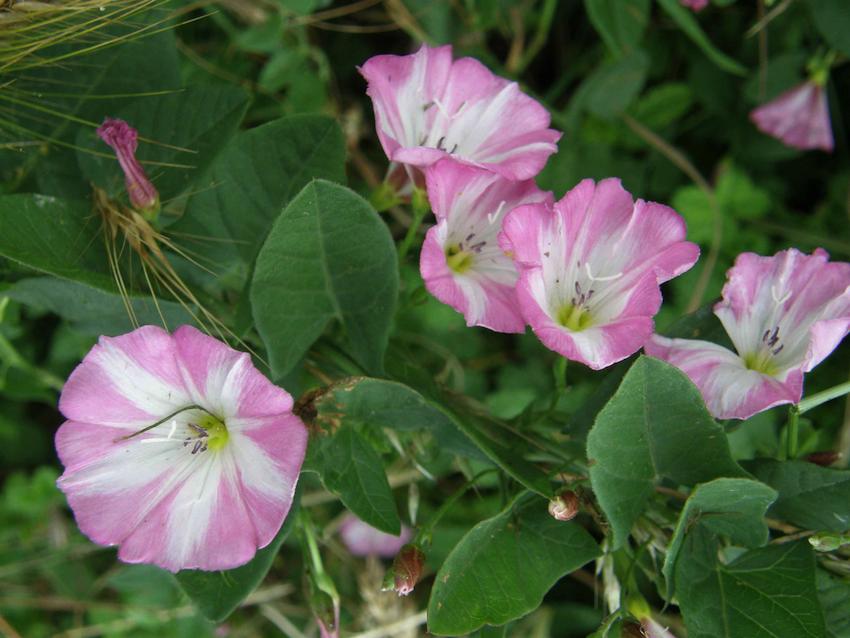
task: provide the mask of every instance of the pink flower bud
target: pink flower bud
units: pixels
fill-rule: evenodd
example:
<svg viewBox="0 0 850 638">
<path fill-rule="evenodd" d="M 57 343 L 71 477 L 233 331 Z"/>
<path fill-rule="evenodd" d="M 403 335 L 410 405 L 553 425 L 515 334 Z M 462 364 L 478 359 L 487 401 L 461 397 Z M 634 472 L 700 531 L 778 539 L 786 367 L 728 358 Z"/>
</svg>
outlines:
<svg viewBox="0 0 850 638">
<path fill-rule="evenodd" d="M 139 211 L 153 217 L 159 210 L 159 193 L 148 179 L 136 156 L 138 132 L 121 119 L 106 118 L 103 123 L 97 130 L 98 136 L 114 150 L 125 177 L 125 186 L 132 206 Z"/>
<path fill-rule="evenodd" d="M 682 5 L 691 9 L 695 12 L 699 12 L 709 5 L 709 0 L 679 0 Z"/>
<path fill-rule="evenodd" d="M 560 521 L 568 521 L 574 518 L 578 514 L 580 506 L 576 493 L 571 490 L 564 490 L 552 500 L 549 503 L 548 510 L 551 516 Z"/>
<path fill-rule="evenodd" d="M 413 591 L 415 586 L 420 579 L 425 559 L 425 556 L 419 547 L 414 544 L 408 544 L 402 548 L 395 558 L 393 563 L 392 568 L 394 590 L 401 596 L 407 596 Z"/>
</svg>

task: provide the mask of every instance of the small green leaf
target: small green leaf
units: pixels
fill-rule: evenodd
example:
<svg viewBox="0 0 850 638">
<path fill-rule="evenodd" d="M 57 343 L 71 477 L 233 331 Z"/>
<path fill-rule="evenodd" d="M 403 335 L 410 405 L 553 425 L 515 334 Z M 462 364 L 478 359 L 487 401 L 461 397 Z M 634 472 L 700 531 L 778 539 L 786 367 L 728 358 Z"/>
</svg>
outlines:
<svg viewBox="0 0 850 638">
<path fill-rule="evenodd" d="M 111 292 L 118 291 L 107 269 L 107 261 L 100 230 L 101 222 L 92 212 L 89 202 L 65 200 L 43 195 L 21 194 L 0 197 L 0 255 L 38 271 L 85 284 Z"/>
<path fill-rule="evenodd" d="M 642 39 L 645 30 L 649 20 L 650 0 L 585 0 L 584 4 L 590 20 L 610 51 L 617 56 L 629 54 L 634 51 Z"/>
<path fill-rule="evenodd" d="M 606 119 L 614 118 L 626 110 L 643 88 L 649 68 L 649 56 L 641 50 L 636 50 L 629 55 L 612 63 L 605 64 L 594 71 L 581 86 L 579 95 L 585 107 L 592 113 Z"/>
<path fill-rule="evenodd" d="M 351 350 L 359 362 L 370 371 L 381 372 L 398 290 L 398 270 L 395 249 L 387 227 L 368 203 L 349 189 L 323 180 L 315 180 L 304 187 L 276 220 L 258 256 L 251 288 L 251 299 L 256 326 L 268 349 L 274 375 L 279 377 L 289 372 L 334 318 L 341 321 L 347 332 Z"/>
<path fill-rule="evenodd" d="M 714 533 L 726 536 L 734 543 L 752 548 L 764 545 L 768 541 L 769 533 L 764 517 L 766 509 L 776 499 L 777 493 L 766 485 L 749 479 L 721 478 L 700 485 L 692 492 L 680 514 L 676 528 L 667 550 L 662 571 L 666 579 L 668 601 L 674 592 L 674 567 L 685 535 L 697 526 L 702 526 Z"/>
<path fill-rule="evenodd" d="M 283 118 L 238 134 L 232 139 L 198 183 L 196 191 L 189 196 L 185 214 L 168 229 L 191 251 L 202 251 L 218 262 L 225 258 L 239 258 L 247 263 L 253 262 L 272 224 L 281 211 L 311 179 L 322 178 L 339 182 L 345 182 L 345 147 L 342 132 L 333 119 L 318 114 Z"/>
<path fill-rule="evenodd" d="M 686 536 L 676 567 L 677 596 L 690 638 L 774 638 L 787 636 L 797 638 L 823 638 L 825 631 L 823 615 L 815 586 L 815 563 L 811 549 L 805 541 L 773 545 L 748 551 L 729 564 L 725 564 L 718 559 L 718 542 L 710 531 L 701 526 Z"/>
<path fill-rule="evenodd" d="M 221 622 L 229 616 L 239 605 L 263 580 L 268 572 L 277 553 L 294 525 L 298 508 L 299 496 L 297 490 L 292 506 L 279 532 L 268 546 L 259 550 L 253 559 L 248 563 L 232 570 L 220 571 L 183 570 L 175 574 L 178 583 L 205 617 L 216 623 Z"/>
<path fill-rule="evenodd" d="M 386 476 L 381 458 L 372 446 L 352 426 L 342 426 L 333 436 L 318 440 L 314 456 L 323 483 L 328 490 L 337 494 L 345 505 L 360 518 L 371 526 L 390 534 L 398 535 L 401 530 L 396 504 Z"/>
<path fill-rule="evenodd" d="M 709 59 L 721 69 L 736 75 L 743 76 L 747 75 L 747 68 L 715 47 L 700 26 L 692 11 L 682 6 L 679 0 L 657 0 L 662 8 L 694 43 L 704 52 Z"/>
<path fill-rule="evenodd" d="M 599 414 L 589 435 L 587 445 L 591 482 L 596 496 L 613 529 L 613 547 L 618 549 L 626 542 L 632 525 L 644 509 L 645 502 L 653 491 L 656 480 L 666 478 L 678 484 L 691 485 L 724 476 L 739 477 L 747 475 L 732 459 L 725 433 L 709 414 L 698 390 L 680 370 L 660 360 L 642 356 L 632 366 L 613 397 Z"/>
<path fill-rule="evenodd" d="M 850 471 L 822 467 L 812 463 L 794 460 L 781 462 L 771 459 L 758 459 L 744 464 L 745 468 L 760 480 L 778 491 L 780 496 L 770 509 L 771 515 L 807 529 L 836 532 L 850 532 Z"/>
<path fill-rule="evenodd" d="M 482 522 L 469 531 L 448 556 L 436 575 L 428 607 L 428 627 L 430 632 L 439 635 L 463 635 L 487 625 L 500 625 L 524 615 L 539 606 L 545 594 L 562 576 L 579 568 L 599 555 L 599 548 L 591 536 L 577 523 L 557 521 L 548 514 L 546 501 L 530 493 L 524 493 L 498 515 Z"/>
</svg>

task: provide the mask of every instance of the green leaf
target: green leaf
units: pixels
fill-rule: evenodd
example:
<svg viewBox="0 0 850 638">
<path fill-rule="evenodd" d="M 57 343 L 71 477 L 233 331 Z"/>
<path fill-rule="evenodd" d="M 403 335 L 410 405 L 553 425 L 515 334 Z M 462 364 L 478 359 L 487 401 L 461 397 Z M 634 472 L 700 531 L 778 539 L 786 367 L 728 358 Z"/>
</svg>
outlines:
<svg viewBox="0 0 850 638">
<path fill-rule="evenodd" d="M 691 107 L 693 103 L 693 92 L 686 83 L 669 82 L 655 87 L 650 90 L 633 106 L 632 113 L 635 119 L 651 130 L 657 131 L 663 129 L 681 118 Z"/>
<path fill-rule="evenodd" d="M 258 256 L 251 288 L 251 299 L 256 326 L 267 347 L 274 375 L 280 377 L 292 369 L 333 318 L 341 321 L 347 332 L 351 350 L 358 361 L 370 371 L 381 372 L 398 290 L 398 273 L 396 253 L 387 227 L 368 203 L 349 189 L 323 180 L 316 180 L 308 184 L 292 201 L 275 222 Z"/>
<path fill-rule="evenodd" d="M 650 0 L 585 0 L 584 4 L 591 22 L 604 41 L 609 50 L 616 56 L 621 56 L 633 52 L 642 39 L 645 30 L 649 20 Z"/>
<path fill-rule="evenodd" d="M 613 529 L 613 545 L 616 550 L 626 542 L 632 525 L 644 509 L 645 502 L 653 492 L 655 481 L 665 477 L 677 484 L 691 485 L 724 476 L 738 477 L 747 475 L 732 459 L 725 433 L 709 414 L 698 390 L 680 370 L 660 360 L 642 356 L 631 367 L 614 396 L 599 414 L 589 435 L 587 445 L 591 482 L 596 496 Z"/>
<path fill-rule="evenodd" d="M 428 610 L 428 627 L 430 632 L 439 635 L 463 635 L 486 625 L 500 625 L 526 614 L 539 606 L 545 594 L 562 576 L 579 568 L 599 555 L 599 548 L 590 535 L 577 523 L 557 521 L 548 514 L 546 500 L 529 493 L 524 493 L 498 515 L 480 523 L 467 533 L 449 555 L 437 573 L 431 593 Z"/>
<path fill-rule="evenodd" d="M 797 638 L 822 638 L 825 634 L 824 621 L 815 586 L 815 563 L 811 549 L 805 541 L 768 546 L 747 552 L 729 564 L 718 561 L 718 545 L 715 537 L 706 528 L 700 527 L 686 537 L 676 568 L 677 595 L 690 638 L 774 638 L 787 636 Z"/>
<path fill-rule="evenodd" d="M 241 89 L 227 85 L 194 86 L 181 91 L 136 100 L 113 116 L 123 119 L 139 131 L 140 138 L 137 156 L 160 195 L 160 199 L 165 202 L 187 189 L 198 174 L 208 166 L 238 127 L 248 106 L 249 96 Z M 77 137 L 78 159 L 82 171 L 88 180 L 107 191 L 113 197 L 124 197 L 124 178 L 114 153 L 89 129 L 81 129 Z"/>
<path fill-rule="evenodd" d="M 657 0 L 662 8 L 682 30 L 706 55 L 713 63 L 723 70 L 736 75 L 743 76 L 747 75 L 747 68 L 715 47 L 699 25 L 692 11 L 682 6 L 678 0 Z"/>
<path fill-rule="evenodd" d="M 683 508 L 665 558 L 662 570 L 666 580 L 668 601 L 674 592 L 674 567 L 685 535 L 698 525 L 714 533 L 726 536 L 734 543 L 751 548 L 764 545 L 769 537 L 769 531 L 764 519 L 765 511 L 778 495 L 774 490 L 759 482 L 747 479 L 721 478 L 699 485 L 690 495 Z"/>
<path fill-rule="evenodd" d="M 178 236 L 199 238 L 181 241 L 188 248 L 208 255 L 219 254 L 218 259 L 238 257 L 248 263 L 253 261 L 274 220 L 295 195 L 314 177 L 340 182 L 345 182 L 345 146 L 341 130 L 332 118 L 316 115 L 304 115 L 280 119 L 236 135 L 216 159 L 211 167 L 199 181 L 196 191 L 190 196 L 184 215 L 168 229 Z"/>
<path fill-rule="evenodd" d="M 38 277 L 19 280 L 2 294 L 20 302 L 50 311 L 70 321 L 76 330 L 94 335 L 116 335 L 128 332 L 134 328 L 121 296 L 78 282 L 63 281 L 49 277 Z M 159 299 L 155 302 L 151 297 L 130 295 L 128 299 L 139 325 L 161 324 L 164 319 L 168 328 L 173 330 L 176 326 L 192 322 L 192 317 L 179 303 Z"/>
<path fill-rule="evenodd" d="M 819 568 L 816 573 L 816 577 L 819 599 L 824 612 L 825 621 L 827 626 L 827 638 L 850 638 L 850 607 L 847 603 L 850 598 L 850 582 Z"/>
<path fill-rule="evenodd" d="M 649 57 L 644 51 L 636 50 L 628 56 L 614 62 L 603 65 L 594 71 L 581 86 L 579 95 L 585 107 L 594 114 L 606 119 L 614 118 L 626 110 L 643 88 L 649 68 Z"/>
<path fill-rule="evenodd" d="M 212 621 L 218 623 L 226 619 L 253 590 L 262 582 L 269 570 L 276 555 L 294 525 L 299 505 L 299 492 L 296 491 L 292 506 L 280 530 L 268 546 L 259 550 L 251 561 L 244 565 L 231 570 L 219 571 L 184 570 L 176 573 L 175 577 L 182 588 L 203 615 Z"/>
<path fill-rule="evenodd" d="M 829 45 L 846 55 L 850 55 L 850 13 L 846 0 L 807 0 L 807 4 L 811 12 L 816 27 Z"/>
<path fill-rule="evenodd" d="M 311 451 L 313 462 L 320 474 L 323 483 L 328 490 L 336 494 L 349 509 L 369 525 L 390 534 L 398 535 L 401 530 L 396 504 L 386 476 L 381 458 L 372 446 L 352 426 L 342 426 L 331 437 L 317 439 L 314 444 L 316 449 Z"/>
<path fill-rule="evenodd" d="M 850 530 L 850 471 L 827 468 L 808 462 L 794 460 L 781 462 L 771 459 L 758 459 L 747 463 L 743 466 L 760 480 L 778 491 L 780 496 L 770 509 L 770 515 L 806 529 L 837 532 L 846 532 Z"/>
<path fill-rule="evenodd" d="M 101 222 L 93 213 L 88 202 L 65 200 L 43 195 L 21 194 L 0 197 L 0 255 L 38 271 L 82 283 L 114 293 L 117 288 L 107 270 L 107 261 L 100 230 Z"/>
</svg>

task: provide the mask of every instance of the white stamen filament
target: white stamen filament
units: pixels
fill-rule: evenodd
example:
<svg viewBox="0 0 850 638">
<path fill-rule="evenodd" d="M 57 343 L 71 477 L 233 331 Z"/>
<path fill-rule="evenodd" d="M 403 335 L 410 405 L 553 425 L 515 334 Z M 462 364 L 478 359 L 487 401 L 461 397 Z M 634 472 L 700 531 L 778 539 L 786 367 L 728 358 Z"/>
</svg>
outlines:
<svg viewBox="0 0 850 638">
<path fill-rule="evenodd" d="M 771 285 L 771 295 L 773 299 L 777 306 L 783 304 L 790 298 L 792 294 L 790 290 L 786 291 L 784 295 L 780 298 L 776 291 L 775 285 Z"/>
<path fill-rule="evenodd" d="M 612 281 L 621 278 L 624 274 L 621 272 L 608 276 L 593 277 L 589 263 L 585 261 L 585 270 L 587 275 L 591 282 L 595 282 L 597 281 L 601 282 Z"/>
<path fill-rule="evenodd" d="M 495 223 L 498 219 L 504 209 L 506 205 L 506 201 L 504 200 L 500 202 L 500 203 L 497 209 L 494 213 L 488 213 L 487 216 L 488 221 L 491 225 Z"/>
</svg>

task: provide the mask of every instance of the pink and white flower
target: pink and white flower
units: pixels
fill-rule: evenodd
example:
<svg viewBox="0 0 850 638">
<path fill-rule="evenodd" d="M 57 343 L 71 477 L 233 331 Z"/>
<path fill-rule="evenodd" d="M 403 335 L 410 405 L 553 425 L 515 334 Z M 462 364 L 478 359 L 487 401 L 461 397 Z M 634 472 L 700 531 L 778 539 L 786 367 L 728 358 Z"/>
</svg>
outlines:
<svg viewBox="0 0 850 638">
<path fill-rule="evenodd" d="M 450 159 L 444 159 L 425 170 L 428 196 L 438 223 L 428 231 L 421 251 L 420 268 L 426 287 L 435 297 L 463 314 L 469 326 L 482 326 L 499 332 L 522 333 L 525 328 L 515 291 L 518 274 L 512 260 L 499 246 L 498 237 L 505 215 L 518 205 L 536 203 L 551 207 L 553 199 L 551 193 L 539 191 L 533 180 L 518 182 L 507 180 L 490 171 L 460 164 Z"/>
<path fill-rule="evenodd" d="M 825 88 L 823 84 L 810 80 L 782 94 L 775 99 L 751 111 L 750 118 L 761 132 L 778 139 L 787 145 L 801 150 L 818 149 L 830 152 L 835 148 Z"/>
<path fill-rule="evenodd" d="M 145 326 L 117 338 L 102 337 L 67 380 L 58 406 L 67 420 L 56 433 L 56 448 L 65 469 L 57 484 L 66 495 L 81 531 L 98 544 L 119 546 L 118 558 L 128 563 L 151 563 L 172 571 L 184 569 L 223 570 L 244 564 L 276 536 L 290 508 L 307 442 L 307 430 L 293 413 L 291 395 L 275 386 L 254 368 L 249 357 L 189 326 L 182 326 L 172 335 L 155 326 Z"/>
<path fill-rule="evenodd" d="M 143 168 L 135 155 L 138 144 L 138 132 L 126 122 L 120 119 L 106 118 L 103 123 L 96 131 L 98 136 L 113 149 L 125 176 L 125 186 L 132 206 L 139 211 L 151 214 L 157 213 L 160 205 L 158 191 L 148 179 Z"/>
<path fill-rule="evenodd" d="M 512 253 L 520 273 L 517 289 L 522 315 L 544 345 L 570 359 L 582 362 L 594 369 L 603 368 L 623 359 L 640 349 L 653 332 L 653 319 L 662 301 L 659 285 L 689 269 L 697 260 L 700 251 L 696 245 L 685 241 L 685 222 L 674 210 L 660 204 L 633 199 L 616 178 L 609 178 L 596 183 L 589 179 L 582 181 L 550 209 L 540 204 L 522 206 L 509 213 L 503 224 L 502 247 Z"/>
<path fill-rule="evenodd" d="M 684 339 L 671 339 L 655 335 L 645 347 L 647 353 L 679 367 L 699 388 L 711 413 L 716 417 L 744 419 L 776 405 L 799 402 L 802 396 L 803 375 L 823 360 L 838 344 L 850 329 L 850 263 L 828 263 L 828 254 L 820 248 L 808 255 L 790 248 L 769 258 L 746 252 L 739 255 L 733 268 L 729 270 L 721 301 L 713 309 L 732 340 L 736 352 L 710 342 Z"/>
<path fill-rule="evenodd" d="M 681 5 L 691 9 L 695 12 L 699 12 L 708 6 L 710 0 L 680 0 Z"/>
<path fill-rule="evenodd" d="M 385 533 L 369 525 L 352 514 L 347 514 L 340 527 L 340 534 L 344 544 L 350 553 L 355 556 L 377 556 L 385 558 L 392 558 L 400 551 L 403 546 L 409 542 L 413 534 L 412 530 L 408 527 L 403 525 L 400 535 L 396 536 Z"/>
<path fill-rule="evenodd" d="M 510 179 L 520 180 L 532 178 L 542 169 L 549 155 L 555 152 L 560 133 L 549 128 L 550 115 L 542 105 L 520 91 L 517 84 L 495 75 L 477 60 L 468 57 L 452 61 L 452 46 L 430 47 L 424 45 L 414 54 L 405 56 L 381 55 L 369 58 L 359 70 L 368 82 L 367 92 L 373 102 L 378 136 L 389 159 L 402 164 L 425 167 L 448 155 L 463 162 L 488 168 Z"/>
</svg>

